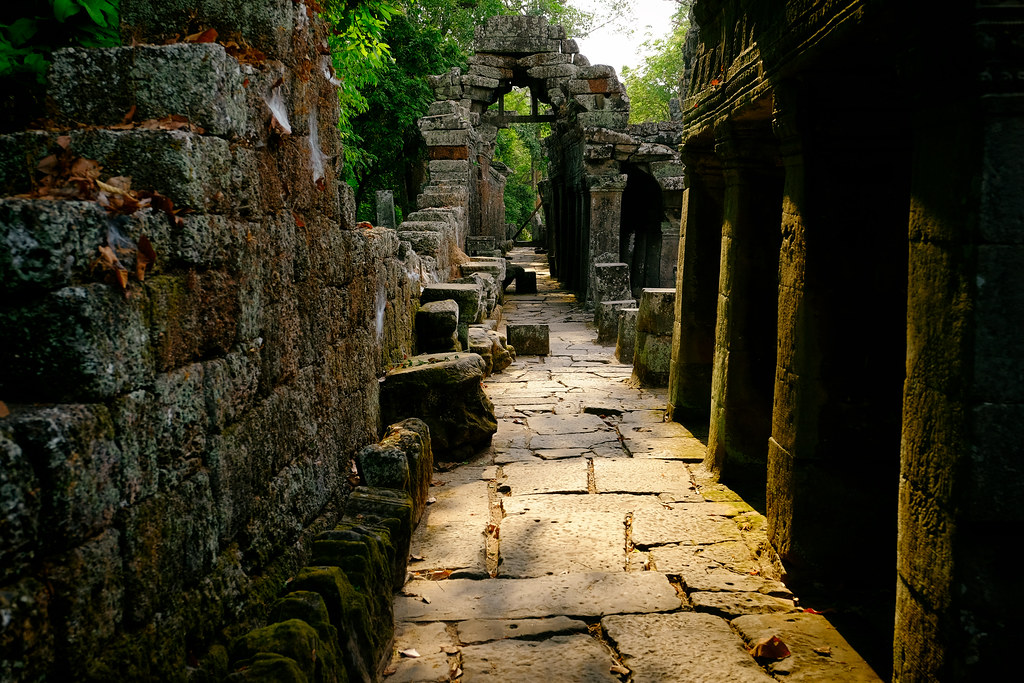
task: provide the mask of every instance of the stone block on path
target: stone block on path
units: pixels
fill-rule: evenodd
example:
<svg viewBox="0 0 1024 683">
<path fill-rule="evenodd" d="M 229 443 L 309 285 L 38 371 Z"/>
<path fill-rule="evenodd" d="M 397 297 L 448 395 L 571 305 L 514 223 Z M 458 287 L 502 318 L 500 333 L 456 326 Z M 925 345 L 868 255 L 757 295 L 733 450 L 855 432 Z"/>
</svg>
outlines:
<svg viewBox="0 0 1024 683">
<path fill-rule="evenodd" d="M 523 269 L 516 272 L 515 278 L 516 288 L 516 294 L 537 294 L 537 275 L 535 271 L 530 271 Z"/>
<path fill-rule="evenodd" d="M 636 331 L 636 323 L 638 308 L 623 308 L 618 311 L 617 320 L 617 338 L 615 356 L 619 363 L 632 364 L 635 349 Z"/>
<path fill-rule="evenodd" d="M 410 418 L 389 427 L 384 437 L 379 443 L 369 445 L 360 451 L 356 460 L 360 475 L 368 486 L 405 490 L 413 497 L 413 526 L 418 522 L 426 505 L 433 467 L 433 460 L 429 429 L 425 422 L 416 418 Z"/>
<path fill-rule="evenodd" d="M 547 324 L 519 325 L 508 324 L 507 329 L 507 336 L 509 344 L 515 348 L 517 356 L 534 355 L 548 355 L 550 351 L 549 328 Z"/>
<path fill-rule="evenodd" d="M 429 427 L 435 460 L 443 461 L 458 460 L 487 445 L 498 428 L 493 405 L 483 390 L 484 362 L 480 355 L 469 353 L 457 353 L 446 355 L 439 354 L 415 356 L 406 360 L 403 366 L 388 373 L 380 387 L 381 420 L 385 424 L 397 422 L 409 417 L 421 418 Z"/>
<path fill-rule="evenodd" d="M 594 305 L 598 304 L 604 301 L 620 301 L 632 298 L 630 289 L 629 272 L 629 265 L 624 263 L 594 263 Z"/>
<path fill-rule="evenodd" d="M 618 311 L 625 308 L 632 308 L 636 306 L 636 301 L 631 299 L 612 301 L 602 301 L 596 305 L 594 321 L 595 325 L 598 329 L 598 343 L 616 342 L 619 324 Z"/>
<path fill-rule="evenodd" d="M 462 350 L 458 338 L 459 314 L 459 307 L 456 301 L 448 299 L 441 301 L 433 301 L 423 304 L 415 314 L 415 322 L 417 349 L 421 353 L 441 353 Z"/>
</svg>

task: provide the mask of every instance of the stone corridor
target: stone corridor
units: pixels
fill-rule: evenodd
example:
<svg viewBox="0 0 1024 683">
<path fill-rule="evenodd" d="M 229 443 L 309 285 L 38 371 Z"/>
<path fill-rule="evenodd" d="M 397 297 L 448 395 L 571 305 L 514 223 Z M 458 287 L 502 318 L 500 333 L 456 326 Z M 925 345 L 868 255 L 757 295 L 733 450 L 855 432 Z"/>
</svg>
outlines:
<svg viewBox="0 0 1024 683">
<path fill-rule="evenodd" d="M 783 583 L 765 535 L 765 518 L 729 489 L 701 477 L 706 437 L 664 420 L 665 391 L 638 387 L 631 378 L 631 366 L 617 363 L 610 347 L 597 345 L 589 315 L 548 277 L 546 258 L 520 247 L 511 253 L 512 261 L 538 272 L 538 294 L 506 297 L 505 322 L 549 324 L 551 355 L 524 357 L 484 383 L 500 422 L 491 447 L 450 471 L 435 474 L 431 489 L 433 500 L 413 536 L 409 580 L 395 601 L 396 654 L 385 680 L 398 681 L 767 681 L 771 680 L 854 681 L 880 680 L 822 615 L 804 609 Z M 792 654 L 776 660 L 768 639 L 776 635 Z"/>
</svg>

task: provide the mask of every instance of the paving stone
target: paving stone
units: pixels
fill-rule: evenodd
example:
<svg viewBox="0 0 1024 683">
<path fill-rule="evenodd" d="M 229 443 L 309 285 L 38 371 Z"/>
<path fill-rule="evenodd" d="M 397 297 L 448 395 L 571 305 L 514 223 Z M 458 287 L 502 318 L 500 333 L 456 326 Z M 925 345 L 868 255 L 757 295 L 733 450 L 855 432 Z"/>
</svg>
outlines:
<svg viewBox="0 0 1024 683">
<path fill-rule="evenodd" d="M 413 533 L 409 554 L 423 559 L 410 563 L 408 569 L 413 572 L 437 569 L 467 569 L 486 574 L 485 536 L 486 522 L 446 522 L 442 524 L 421 523 Z"/>
<path fill-rule="evenodd" d="M 573 511 L 572 515 L 529 514 L 510 516 L 502 520 L 500 527 L 500 543 L 502 562 L 499 567 L 499 575 L 503 577 L 534 577 L 572 572 L 600 571 L 607 572 L 623 571 L 625 560 L 625 534 L 624 517 L 621 513 Z"/>
<path fill-rule="evenodd" d="M 752 644 L 768 636 L 776 635 L 786 644 L 792 655 L 784 659 L 767 663 L 767 668 L 769 672 L 787 681 L 798 682 L 838 681 L 854 683 L 875 683 L 882 680 L 839 634 L 823 615 L 805 613 L 791 614 L 753 615 L 738 617 L 731 622 L 747 643 Z"/>
<path fill-rule="evenodd" d="M 793 600 L 766 595 L 761 593 L 743 592 L 695 592 L 688 596 L 695 610 L 699 612 L 704 612 L 731 619 L 739 616 L 751 614 L 789 613 L 797 610 Z"/>
<path fill-rule="evenodd" d="M 702 462 L 706 453 L 706 445 L 696 438 L 655 438 L 633 432 L 630 436 L 623 435 L 623 442 L 627 450 L 636 458 L 649 458 L 676 459 L 688 462 Z"/>
<path fill-rule="evenodd" d="M 774 680 L 763 672 L 746 650 L 740 638 L 732 632 L 727 621 L 708 614 L 688 612 L 669 614 L 645 614 L 607 617 L 601 620 L 607 636 L 613 641 L 625 664 L 632 672 L 633 683 L 695 682 L 700 681 L 728 681 L 732 683 L 769 683 Z"/>
<path fill-rule="evenodd" d="M 584 573 L 523 579 L 491 579 L 487 580 L 451 579 L 439 582 L 418 580 L 406 583 L 406 591 L 430 599 L 429 605 L 417 597 L 398 596 L 395 602 L 396 619 L 400 621 L 459 621 L 481 618 L 518 619 L 556 616 L 597 617 L 611 614 L 660 612 L 680 609 L 681 603 L 673 588 L 664 575 L 652 572 L 629 574 L 621 573 Z"/>
<path fill-rule="evenodd" d="M 518 462 L 538 462 L 538 458 L 534 454 L 534 452 L 527 449 L 512 448 L 506 451 L 500 451 L 496 453 L 494 460 L 495 465 L 505 465 Z"/>
<path fill-rule="evenodd" d="M 647 460 L 628 458 L 607 458 L 594 461 L 594 474 L 597 491 L 601 493 L 643 493 L 682 492 L 692 491 L 693 502 L 700 502 L 704 499 L 698 495 L 696 489 L 690 482 L 690 473 L 685 464 L 679 461 Z"/>
<path fill-rule="evenodd" d="M 585 461 L 561 461 L 535 464 L 531 463 L 513 463 L 503 468 L 506 479 L 504 483 L 511 488 L 513 496 L 541 493 L 587 493 L 588 489 L 587 465 Z"/>
<path fill-rule="evenodd" d="M 635 544 L 642 547 L 648 547 L 657 545 L 678 544 L 705 545 L 727 540 L 741 541 L 740 532 L 734 523 L 720 517 L 710 516 L 699 511 L 700 503 L 692 506 L 682 505 L 676 509 L 644 510 L 638 511 L 634 517 L 632 527 L 632 537 Z"/>
<path fill-rule="evenodd" d="M 613 458 L 624 457 L 629 456 L 619 442 L 614 443 L 610 442 L 606 444 L 599 444 L 591 448 L 591 452 L 594 457 L 601 458 Z"/>
<path fill-rule="evenodd" d="M 539 495 L 519 497 L 515 496 L 503 498 L 501 502 L 506 518 L 517 515 L 540 515 L 555 516 L 579 513 L 616 513 L 623 522 L 627 513 L 643 510 L 657 510 L 663 508 L 654 496 L 646 496 L 615 494 L 599 494 L 597 495 Z"/>
<path fill-rule="evenodd" d="M 588 626 L 586 622 L 562 616 L 550 618 L 513 620 L 479 619 L 465 621 L 458 624 L 458 636 L 461 643 L 469 645 L 511 638 L 536 638 L 537 636 L 587 632 Z"/>
<path fill-rule="evenodd" d="M 620 431 L 624 438 L 647 439 L 678 438 L 693 438 L 692 433 L 679 423 L 673 422 L 644 422 L 636 423 L 626 420 L 624 415 Z M 656 415 L 661 411 L 641 411 L 648 414 Z"/>
<path fill-rule="evenodd" d="M 627 411 L 622 413 L 622 425 L 645 425 L 653 423 L 659 424 L 664 422 L 664 410 L 652 409 L 654 410 L 643 410 Z"/>
<path fill-rule="evenodd" d="M 535 451 L 535 455 L 543 460 L 553 460 L 566 459 L 583 456 L 592 452 L 586 449 L 562 448 L 564 449 L 555 449 L 539 450 Z"/>
<path fill-rule="evenodd" d="M 529 447 L 534 450 L 545 450 L 569 448 L 581 448 L 590 449 L 596 446 L 614 446 L 620 443 L 615 431 L 601 431 L 597 432 L 565 435 L 554 434 L 550 435 L 533 435 L 530 440 Z"/>
<path fill-rule="evenodd" d="M 436 653 L 415 658 L 409 658 L 398 655 L 391 665 L 395 668 L 395 673 L 387 677 L 388 683 L 421 683 L 450 681 L 452 666 L 450 662 L 451 658 L 444 653 Z"/>
<path fill-rule="evenodd" d="M 597 432 L 613 432 L 615 430 L 597 416 L 590 414 L 578 414 L 574 415 L 550 415 L 533 417 L 528 420 L 529 429 L 539 435 L 579 434 Z"/>
<path fill-rule="evenodd" d="M 676 545 L 658 546 L 651 549 L 650 554 L 652 562 L 657 571 L 672 574 L 680 574 L 691 567 L 705 569 L 723 567 L 737 573 L 744 574 L 761 569 L 746 544 L 738 541 L 724 541 L 706 545 Z"/>
<path fill-rule="evenodd" d="M 757 576 L 736 573 L 723 568 L 708 569 L 691 565 L 680 572 L 687 591 L 699 592 L 703 591 L 714 592 L 735 592 L 739 591 L 754 592 L 790 599 L 793 595 L 784 584 Z"/>
<path fill-rule="evenodd" d="M 435 474 L 434 482 L 444 484 L 431 486 L 428 494 L 435 498 L 435 502 L 428 506 L 422 522 L 436 525 L 457 522 L 463 522 L 488 519 L 488 499 L 487 482 L 482 480 L 485 468 L 462 468 L 474 479 L 444 479 Z"/>
<path fill-rule="evenodd" d="M 422 655 L 439 653 L 443 647 L 450 647 L 456 644 L 448 633 L 446 624 L 440 622 L 428 623 L 413 623 L 401 623 L 396 626 L 395 637 L 395 648 L 400 650 L 413 648 Z"/>
<path fill-rule="evenodd" d="M 619 678 L 609 672 L 614 663 L 608 650 L 594 639 L 584 635 L 558 636 L 539 642 L 516 640 L 504 640 L 463 648 L 463 681 L 558 681 L 562 683 L 591 683 L 603 681 L 618 683 Z"/>
</svg>

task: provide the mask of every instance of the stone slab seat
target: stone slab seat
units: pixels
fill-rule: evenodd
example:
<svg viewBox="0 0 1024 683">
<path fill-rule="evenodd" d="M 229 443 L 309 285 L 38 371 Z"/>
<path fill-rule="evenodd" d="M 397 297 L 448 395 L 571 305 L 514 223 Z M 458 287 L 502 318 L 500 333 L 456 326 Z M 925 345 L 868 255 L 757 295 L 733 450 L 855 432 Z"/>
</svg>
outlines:
<svg viewBox="0 0 1024 683">
<path fill-rule="evenodd" d="M 420 220 L 415 221 L 407 220 L 401 223 L 398 228 L 398 232 L 445 232 L 448 228 L 450 224 L 446 221 Z"/>
<path fill-rule="evenodd" d="M 393 423 L 409 417 L 418 417 L 428 425 L 435 459 L 441 461 L 459 460 L 488 444 L 497 428 L 493 405 L 483 390 L 485 364 L 480 355 L 473 353 L 452 353 L 413 356 L 404 362 L 403 366 L 389 372 L 381 384 L 380 398 L 382 422 Z"/>
</svg>

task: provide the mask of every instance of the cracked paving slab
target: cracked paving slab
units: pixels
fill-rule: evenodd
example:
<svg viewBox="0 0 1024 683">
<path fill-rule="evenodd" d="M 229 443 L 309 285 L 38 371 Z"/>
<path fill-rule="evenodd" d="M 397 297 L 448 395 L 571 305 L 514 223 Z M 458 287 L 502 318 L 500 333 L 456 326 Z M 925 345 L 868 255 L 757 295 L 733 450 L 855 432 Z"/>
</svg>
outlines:
<svg viewBox="0 0 1024 683">
<path fill-rule="evenodd" d="M 606 681 L 610 683 L 619 683 L 620 679 L 609 671 L 614 662 L 608 649 L 592 638 L 584 635 L 554 636 L 547 640 L 536 642 L 516 640 L 504 640 L 463 648 L 463 681 L 500 681 L 504 683 L 512 681 L 557 681 L 561 683 L 588 683 Z"/>
<path fill-rule="evenodd" d="M 728 681 L 732 683 L 769 683 L 775 679 L 766 674 L 748 653 L 741 638 L 731 630 L 727 620 L 708 614 L 691 612 L 668 614 L 645 614 L 612 616 L 602 619 L 602 624 L 609 639 L 614 643 L 626 666 L 631 670 L 633 683 L 650 683 L 712 681 Z"/>
<path fill-rule="evenodd" d="M 564 635 L 574 633 L 587 633 L 588 627 L 587 622 L 560 616 L 550 618 L 511 620 L 477 619 L 460 622 L 457 626 L 459 641 L 466 645 L 478 644 L 498 640 L 514 638 L 534 638 L 547 635 Z"/>
<path fill-rule="evenodd" d="M 563 460 L 540 463 L 531 463 L 519 462 L 506 465 L 503 470 L 505 475 L 504 484 L 509 487 L 513 496 L 543 493 L 579 493 L 586 494 L 588 490 L 588 474 L 586 461 L 580 459 L 568 461 Z"/>
<path fill-rule="evenodd" d="M 486 618 L 517 619 L 562 616 L 586 618 L 616 614 L 672 611 L 681 608 L 681 601 L 665 575 L 652 572 L 629 574 L 621 573 L 579 573 L 523 579 L 491 579 L 487 580 L 453 579 L 442 581 L 415 580 L 406 584 L 406 592 L 420 597 L 401 595 L 395 599 L 396 621 L 461 621 Z"/>
</svg>

